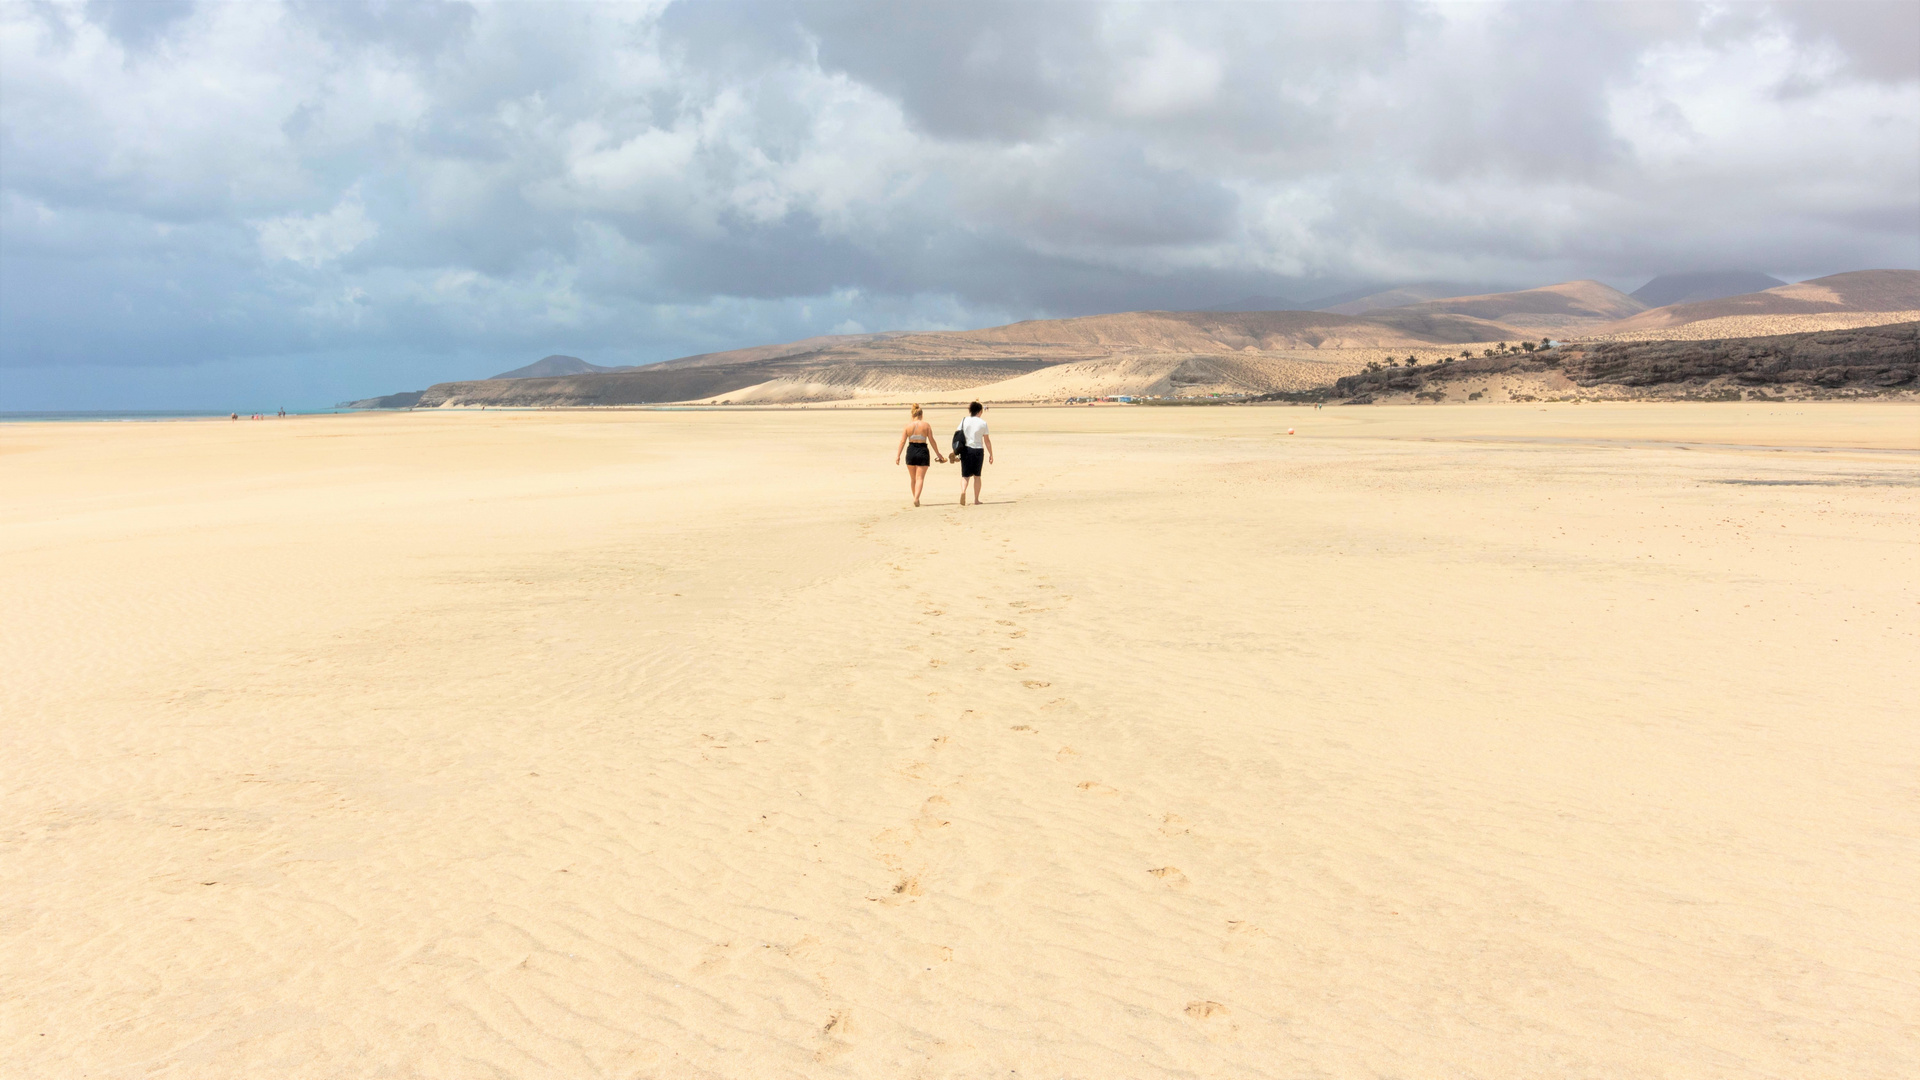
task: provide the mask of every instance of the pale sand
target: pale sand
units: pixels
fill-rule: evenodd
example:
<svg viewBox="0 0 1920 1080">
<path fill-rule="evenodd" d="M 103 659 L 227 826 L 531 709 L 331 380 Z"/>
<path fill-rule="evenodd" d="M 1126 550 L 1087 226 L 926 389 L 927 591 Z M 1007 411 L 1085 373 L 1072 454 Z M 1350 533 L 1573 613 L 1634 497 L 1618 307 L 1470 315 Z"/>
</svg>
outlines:
<svg viewBox="0 0 1920 1080">
<path fill-rule="evenodd" d="M 857 399 L 861 404 L 964 403 L 974 398 L 989 403 L 1060 403 L 1072 398 L 1129 395 L 1173 398 L 1305 391 L 1329 386 L 1340 377 L 1362 372 L 1369 362 L 1387 363 L 1409 355 L 1431 364 L 1467 348 L 1475 354 L 1495 342 L 1465 346 L 1426 346 L 1390 350 L 1378 348 L 1329 348 L 1288 352 L 1159 355 L 1125 355 L 1059 364 L 997 382 L 958 387 L 929 385 L 881 386 L 872 389 L 778 380 L 700 402 L 746 404 Z"/>
<path fill-rule="evenodd" d="M 1920 320 L 1920 309 L 1884 312 L 1842 312 L 1794 315 L 1747 315 L 1725 316 L 1670 326 L 1648 328 L 1631 332 L 1593 335 L 1572 335 L 1583 341 L 1699 340 L 1782 335 L 1872 327 Z"/>
<path fill-rule="evenodd" d="M 699 400 L 699 404 L 754 405 L 858 400 L 862 404 L 966 401 L 976 398 L 991 403 L 1063 402 L 1070 398 L 1120 395 L 1159 396 L 1202 396 L 1209 393 L 1246 394 L 1306 390 L 1326 386 L 1343 376 L 1363 371 L 1367 363 L 1415 355 L 1432 362 L 1453 352 L 1428 347 L 1402 350 L 1332 348 L 1279 353 L 1253 351 L 1174 354 L 1127 354 L 1062 363 L 996 382 L 951 384 L 915 379 L 908 364 L 895 371 L 849 372 L 849 382 L 830 384 L 802 378 L 782 378 Z"/>
<path fill-rule="evenodd" d="M 935 468 L 926 509 L 906 507 L 895 412 L 406 414 L 243 423 L 0 425 L 1 783 L 6 823 L 0 1053 L 16 1077 L 1906 1077 L 1920 1071 L 1919 732 L 1920 412 L 1908 405 L 996 409 L 987 507 L 949 507 L 956 472 Z"/>
</svg>

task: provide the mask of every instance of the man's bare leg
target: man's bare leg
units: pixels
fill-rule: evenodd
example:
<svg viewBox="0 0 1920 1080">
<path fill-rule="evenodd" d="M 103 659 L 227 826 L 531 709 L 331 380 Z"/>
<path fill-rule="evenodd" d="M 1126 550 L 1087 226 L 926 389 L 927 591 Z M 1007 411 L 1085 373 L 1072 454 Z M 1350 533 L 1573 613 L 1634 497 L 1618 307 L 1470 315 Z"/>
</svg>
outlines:
<svg viewBox="0 0 1920 1080">
<path fill-rule="evenodd" d="M 981 502 L 981 476 L 972 477 L 973 485 L 974 504 L 978 506 Z"/>
</svg>

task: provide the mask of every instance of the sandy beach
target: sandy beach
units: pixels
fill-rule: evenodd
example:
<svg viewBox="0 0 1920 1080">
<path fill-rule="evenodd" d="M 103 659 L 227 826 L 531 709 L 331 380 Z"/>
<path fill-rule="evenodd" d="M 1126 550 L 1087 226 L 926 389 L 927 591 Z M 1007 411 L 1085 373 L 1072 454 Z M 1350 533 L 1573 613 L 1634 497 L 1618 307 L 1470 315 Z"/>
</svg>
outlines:
<svg viewBox="0 0 1920 1080">
<path fill-rule="evenodd" d="M 935 467 L 925 508 L 908 506 L 896 410 L 404 413 L 243 422 L 0 424 L 0 789 L 7 825 L 0 896 L 0 1054 L 16 1077 L 1038 1078 L 1209 1077 L 1908 1077 L 1920 1072 L 1920 683 L 1920 410 L 1907 404 L 995 409 L 986 506 L 956 507 L 957 469 Z M 959 412 L 929 411 L 943 438 Z"/>
</svg>

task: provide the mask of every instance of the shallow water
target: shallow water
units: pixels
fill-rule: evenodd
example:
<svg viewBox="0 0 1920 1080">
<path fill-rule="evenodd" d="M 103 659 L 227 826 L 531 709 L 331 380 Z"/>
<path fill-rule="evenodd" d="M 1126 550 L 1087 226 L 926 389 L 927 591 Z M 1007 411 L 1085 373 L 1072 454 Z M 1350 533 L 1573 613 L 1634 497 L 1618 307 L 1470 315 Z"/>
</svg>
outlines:
<svg viewBox="0 0 1920 1080">
<path fill-rule="evenodd" d="M 123 422 L 227 419 L 232 410 L 139 410 L 135 411 L 0 411 L 0 423 L 47 422 Z M 285 416 L 324 415 L 341 412 L 346 410 L 323 409 L 306 411 L 290 410 Z M 260 415 L 267 419 L 278 419 L 272 411 Z M 243 420 L 252 414 L 242 414 Z"/>
</svg>

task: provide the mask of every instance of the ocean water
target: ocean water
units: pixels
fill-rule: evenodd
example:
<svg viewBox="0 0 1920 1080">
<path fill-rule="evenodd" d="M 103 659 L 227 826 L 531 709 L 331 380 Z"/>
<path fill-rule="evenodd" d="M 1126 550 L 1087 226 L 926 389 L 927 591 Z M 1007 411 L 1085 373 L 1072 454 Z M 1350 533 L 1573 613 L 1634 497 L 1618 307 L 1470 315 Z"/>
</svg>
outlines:
<svg viewBox="0 0 1920 1080">
<path fill-rule="evenodd" d="M 129 422 L 226 419 L 231 411 L 165 410 L 139 411 L 0 411 L 0 423 L 15 422 Z M 290 410 L 286 416 L 321 415 L 349 410 L 322 409 L 298 411 Z M 265 419 L 277 419 L 273 410 L 263 414 Z M 246 420 L 249 414 L 241 414 L 241 419 Z"/>
</svg>

